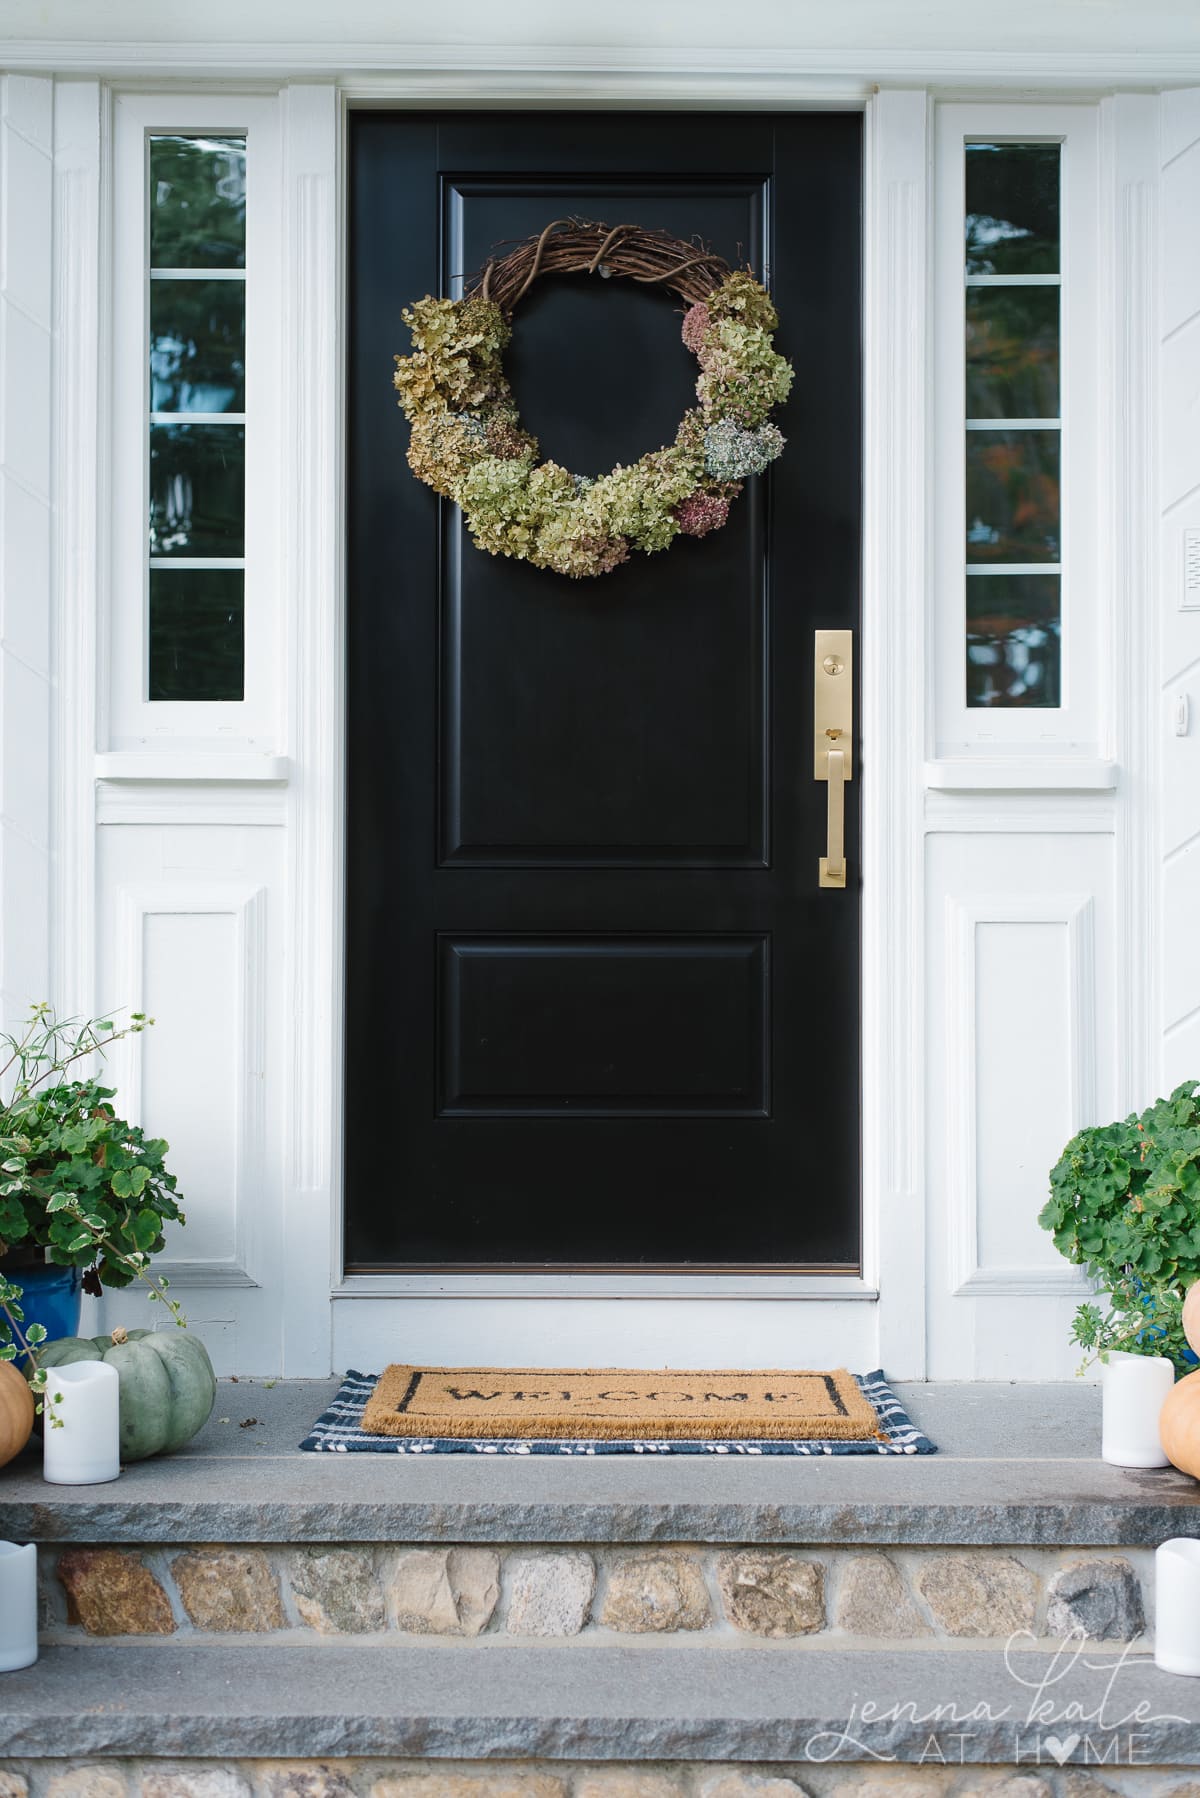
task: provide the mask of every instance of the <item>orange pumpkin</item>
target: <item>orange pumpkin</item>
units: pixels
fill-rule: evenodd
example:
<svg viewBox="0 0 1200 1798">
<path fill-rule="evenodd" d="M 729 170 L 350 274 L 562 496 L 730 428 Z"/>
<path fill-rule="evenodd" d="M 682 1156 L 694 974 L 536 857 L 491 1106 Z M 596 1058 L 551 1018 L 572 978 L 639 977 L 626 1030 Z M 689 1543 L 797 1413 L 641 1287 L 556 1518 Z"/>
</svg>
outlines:
<svg viewBox="0 0 1200 1798">
<path fill-rule="evenodd" d="M 1171 1463 L 1182 1471 L 1200 1479 L 1200 1370 L 1178 1381 L 1167 1396 L 1160 1414 L 1160 1437 L 1163 1450 Z"/>
<path fill-rule="evenodd" d="M 1186 1294 L 1182 1310 L 1182 1325 L 1185 1336 L 1192 1350 L 1200 1355 L 1200 1281 L 1191 1286 Z"/>
<path fill-rule="evenodd" d="M 32 1432 L 35 1416 L 35 1403 L 30 1387 L 24 1377 L 11 1362 L 0 1362 L 0 1467 L 14 1458 L 26 1444 Z"/>
</svg>

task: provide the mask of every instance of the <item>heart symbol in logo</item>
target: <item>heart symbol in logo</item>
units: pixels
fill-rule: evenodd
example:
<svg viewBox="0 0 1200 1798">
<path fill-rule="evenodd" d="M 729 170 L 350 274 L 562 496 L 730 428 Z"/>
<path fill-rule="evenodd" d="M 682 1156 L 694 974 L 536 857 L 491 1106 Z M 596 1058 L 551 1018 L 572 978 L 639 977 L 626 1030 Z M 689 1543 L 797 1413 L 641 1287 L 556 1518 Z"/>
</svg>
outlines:
<svg viewBox="0 0 1200 1798">
<path fill-rule="evenodd" d="M 1057 1736 L 1044 1737 L 1042 1745 L 1061 1768 L 1082 1739 L 1078 1733 L 1073 1733 L 1064 1740 L 1060 1740 Z"/>
</svg>

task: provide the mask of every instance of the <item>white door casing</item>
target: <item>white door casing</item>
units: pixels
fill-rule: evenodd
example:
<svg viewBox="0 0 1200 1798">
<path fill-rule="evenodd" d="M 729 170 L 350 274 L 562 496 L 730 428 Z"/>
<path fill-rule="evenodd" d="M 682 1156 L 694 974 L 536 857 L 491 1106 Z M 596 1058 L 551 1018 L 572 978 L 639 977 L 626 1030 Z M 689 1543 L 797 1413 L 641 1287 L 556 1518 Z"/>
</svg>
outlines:
<svg viewBox="0 0 1200 1798">
<path fill-rule="evenodd" d="M 1183 232 L 1157 233 L 1158 193 L 1179 219 L 1200 193 L 1200 99 L 1128 93 L 1039 114 L 1083 113 L 1096 135 L 1097 481 L 1076 500 L 1095 539 L 1095 608 L 1073 617 L 1095 651 L 1095 720 L 1089 740 L 983 744 L 942 730 L 938 678 L 948 623 L 936 579 L 939 385 L 962 346 L 936 334 L 937 97 L 922 87 L 887 89 L 866 99 L 864 758 L 864 1276 L 839 1290 L 658 1279 L 650 1290 L 574 1276 L 538 1299 L 510 1279 L 341 1282 L 338 1268 L 341 871 L 341 139 L 348 94 L 327 80 L 207 98 L 179 82 L 130 95 L 97 82 L 7 75 L 0 145 L 7 172 L 41 130 L 54 185 L 41 216 L 6 215 L 53 290 L 46 375 L 15 368 L 21 323 L 4 340 L 6 540 L 52 621 L 51 683 L 29 729 L 51 731 L 49 952 L 54 1000 L 71 1012 L 146 996 L 164 1021 L 113 1068 L 132 1104 L 143 1090 L 174 1117 L 194 1221 L 169 1252 L 186 1310 L 229 1370 L 309 1375 L 390 1358 L 611 1359 L 639 1362 L 882 1363 L 895 1377 L 1045 1377 L 1073 1367 L 1066 1335 L 1073 1280 L 1031 1226 L 1054 1130 L 1146 1102 L 1160 1086 L 1163 1048 L 1175 1078 L 1200 1012 L 1184 926 L 1198 883 L 1190 738 L 1166 738 L 1159 680 L 1182 692 L 1200 659 L 1198 613 L 1180 613 L 1173 579 L 1200 488 L 1184 421 L 1200 375 Z M 259 648 L 269 663 L 261 721 L 236 739 L 147 741 L 117 725 L 129 647 L 108 470 L 120 453 L 118 386 L 143 375 L 118 348 L 114 151 L 122 117 L 209 129 L 240 111 L 274 147 L 279 253 L 277 381 L 262 397 L 264 440 L 278 447 L 278 620 Z M 48 512 L 18 465 L 12 408 L 42 399 L 52 420 Z M 5 799 L 5 939 L 34 929 L 38 905 L 7 887 L 12 808 Z M 1023 1033 L 1036 1029 L 1046 1066 L 1073 1070 L 1056 1092 L 1038 1092 L 1024 1066 Z M 998 1146 L 1022 1103 L 1037 1107 L 1028 1163 Z M 1160 933 L 1181 961 L 1184 992 L 1161 996 L 1154 957 Z M 958 108 L 1002 132 L 1000 103 L 955 99 Z M 1154 801 L 1161 758 L 1173 812 L 1161 840 Z M 1029 1017 L 1014 1002 L 1014 973 L 1037 971 Z M 106 1298 L 104 1318 L 143 1318 L 140 1298 Z M 354 98 L 399 98 L 384 77 L 354 84 Z M 3 984 L 10 1013 L 26 994 L 6 953 Z M 216 1010 L 198 1034 L 179 1021 L 202 1000 Z M 48 531 L 55 553 L 39 590 L 37 554 Z M 12 638 L 6 583 L 4 655 L 28 656 Z"/>
</svg>

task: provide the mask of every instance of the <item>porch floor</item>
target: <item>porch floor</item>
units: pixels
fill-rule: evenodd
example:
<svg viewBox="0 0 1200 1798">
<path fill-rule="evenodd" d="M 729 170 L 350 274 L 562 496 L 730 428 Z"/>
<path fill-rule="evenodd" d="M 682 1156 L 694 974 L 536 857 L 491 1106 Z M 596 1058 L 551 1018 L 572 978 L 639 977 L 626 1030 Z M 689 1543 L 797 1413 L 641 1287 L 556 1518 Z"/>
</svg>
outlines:
<svg viewBox="0 0 1200 1798">
<path fill-rule="evenodd" d="M 336 1381 L 277 1381 L 222 1381 L 212 1419 L 190 1446 L 175 1456 L 134 1464 L 109 1486 L 50 1488 L 41 1480 L 37 1444 L 0 1474 L 0 1535 L 18 1540 L 122 1543 L 379 1541 L 505 1542 L 837 1542 L 1151 1546 L 1172 1535 L 1200 1535 L 1200 1484 L 1171 1469 L 1139 1471 L 1111 1467 L 1099 1460 L 1100 1392 L 1095 1384 L 931 1383 L 896 1388 L 910 1414 L 940 1447 L 935 1457 L 744 1458 L 735 1456 L 560 1458 L 304 1454 L 296 1446 L 336 1389 Z"/>
</svg>

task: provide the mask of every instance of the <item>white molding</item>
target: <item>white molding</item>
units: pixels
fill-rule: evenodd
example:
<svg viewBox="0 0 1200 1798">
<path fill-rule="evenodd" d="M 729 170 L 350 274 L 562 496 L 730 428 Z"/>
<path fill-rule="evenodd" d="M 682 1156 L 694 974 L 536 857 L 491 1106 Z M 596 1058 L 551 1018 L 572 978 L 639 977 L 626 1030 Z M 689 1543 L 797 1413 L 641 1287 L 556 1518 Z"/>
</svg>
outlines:
<svg viewBox="0 0 1200 1798">
<path fill-rule="evenodd" d="M 278 755 L 199 750 L 195 751 L 165 752 L 149 751 L 104 752 L 95 756 L 93 766 L 94 779 L 112 782 L 286 782 L 290 771 L 289 757 Z"/>
<path fill-rule="evenodd" d="M 1117 984 L 1117 1107 L 1120 1112 L 1145 1107 L 1158 1093 L 1162 1060 L 1161 991 L 1158 956 L 1162 922 L 1161 844 L 1157 808 L 1160 758 L 1158 694 L 1161 622 L 1157 582 L 1158 512 L 1158 104 L 1149 98 L 1119 93 L 1101 105 L 1102 195 L 1102 247 L 1108 272 L 1101 284 L 1104 340 L 1108 346 L 1107 482 L 1102 510 L 1108 519 L 1104 563 L 1108 570 L 1111 659 L 1105 674 L 1113 751 L 1124 768 L 1116 815 L 1117 966 L 1124 974 Z"/>
<path fill-rule="evenodd" d="M 1018 750 L 1006 757 L 965 756 L 927 760 L 923 767 L 926 788 L 950 791 L 974 791 L 983 790 L 1029 792 L 1052 791 L 1061 792 L 1116 788 L 1120 782 L 1117 763 L 1099 758 L 1025 755 Z"/>
<path fill-rule="evenodd" d="M 771 43 L 748 47 L 743 37 L 708 46 L 558 45 L 474 43 L 418 44 L 392 38 L 382 41 L 313 41 L 282 34 L 277 41 L 160 42 L 75 39 L 6 40 L 3 55 L 6 67 L 133 81 L 175 77 L 196 81 L 317 81 L 342 84 L 349 92 L 421 102 L 561 104 L 567 102 L 777 106 L 839 104 L 851 99 L 866 101 L 877 86 L 931 87 L 982 96 L 1030 87 L 1094 97 L 1117 86 L 1150 90 L 1200 81 L 1200 50 L 997 50 L 984 43 L 941 50 L 901 47 L 873 41 L 832 49 Z"/>
<path fill-rule="evenodd" d="M 924 92 L 896 91 L 878 93 L 866 112 L 864 223 L 864 467 L 862 699 L 863 801 L 862 1070 L 864 1281 L 881 1289 L 878 1356 L 898 1377 L 921 1378 L 925 1371 L 924 987 L 923 857 L 920 770 L 924 750 L 926 525 L 926 204 L 929 110 Z"/>
<path fill-rule="evenodd" d="M 332 1291 L 333 1300 L 393 1298 L 416 1299 L 508 1298 L 526 1300 L 566 1298 L 647 1299 L 778 1299 L 879 1301 L 879 1290 L 852 1276 L 785 1276 L 766 1274 L 569 1274 L 550 1271 L 544 1274 L 506 1275 L 501 1272 L 463 1275 L 425 1274 L 347 1275 Z"/>
<path fill-rule="evenodd" d="M 172 782 L 100 781 L 95 786 L 95 821 L 97 826 L 130 825 L 214 825 L 283 827 L 287 821 L 287 788 L 278 783 L 225 784 L 210 782 L 194 785 Z"/>
<path fill-rule="evenodd" d="M 925 796 L 924 825 L 926 834 L 946 833 L 1025 834 L 1087 834 L 1109 836 L 1115 833 L 1115 803 L 1112 788 L 1070 793 L 1056 792 L 1029 794 L 1019 791 L 971 791 L 948 789 L 928 789 Z"/>
<path fill-rule="evenodd" d="M 291 376 L 285 387 L 282 443 L 284 500 L 282 592 L 287 596 L 291 671 L 287 736 L 295 772 L 290 790 L 287 841 L 287 992 L 291 1015 L 285 1127 L 285 1224 L 281 1253 L 283 1365 L 289 1374 L 324 1374 L 331 1364 L 330 1285 L 341 1269 L 341 1118 L 344 805 L 343 801 L 344 621 L 343 563 L 342 322 L 343 263 L 339 235 L 341 148 L 345 123 L 334 87 L 292 86 L 282 98 L 283 189 L 283 357 Z"/>
<path fill-rule="evenodd" d="M 1067 1281 L 1063 1269 L 990 1269 L 979 1266 L 976 1056 L 976 952 L 978 925 L 986 923 L 1062 924 L 1067 930 L 1068 978 L 1068 1096 L 1070 1132 L 1095 1120 L 1096 1089 L 1094 901 L 1090 895 L 1059 893 L 1020 895 L 1002 892 L 948 898 L 945 905 L 947 1084 L 945 1114 L 949 1207 L 947 1226 L 950 1288 L 955 1296 L 1009 1296 L 1015 1293 L 1053 1295 L 1080 1290 L 1078 1279 Z"/>
<path fill-rule="evenodd" d="M 50 891 L 52 993 L 62 1015 L 90 1015 L 95 1003 L 95 831 L 90 764 L 96 741 L 98 598 L 104 529 L 101 496 L 106 459 L 98 456 L 106 363 L 100 351 L 107 320 L 102 174 L 107 152 L 109 101 L 96 82 L 59 83 L 55 111 L 54 242 L 54 520 L 51 631 L 53 684 L 51 788 L 52 854 Z"/>
<path fill-rule="evenodd" d="M 147 881 L 119 888 L 114 895 L 115 936 L 113 958 L 130 1011 L 145 1011 L 144 924 L 148 916 L 232 916 L 234 920 L 236 994 L 234 1090 L 236 1094 L 234 1126 L 233 1257 L 214 1260 L 164 1254 L 154 1264 L 174 1284 L 255 1287 L 263 1284 L 254 1271 L 264 1258 L 258 1239 L 266 1233 L 270 1221 L 259 1215 L 266 1155 L 266 1131 L 264 1085 L 267 1031 L 267 893 L 265 887 L 207 877 L 194 885 Z M 133 1120 L 142 1120 L 143 1060 L 148 1039 L 144 1033 L 117 1044 L 109 1056 L 124 1109 Z"/>
<path fill-rule="evenodd" d="M 1019 1297 L 1084 1299 L 1093 1289 L 1082 1271 L 1065 1263 L 1062 1269 L 1024 1269 L 1020 1268 L 976 1269 L 955 1288 L 954 1296 L 1000 1298 Z"/>
</svg>

